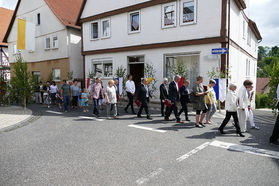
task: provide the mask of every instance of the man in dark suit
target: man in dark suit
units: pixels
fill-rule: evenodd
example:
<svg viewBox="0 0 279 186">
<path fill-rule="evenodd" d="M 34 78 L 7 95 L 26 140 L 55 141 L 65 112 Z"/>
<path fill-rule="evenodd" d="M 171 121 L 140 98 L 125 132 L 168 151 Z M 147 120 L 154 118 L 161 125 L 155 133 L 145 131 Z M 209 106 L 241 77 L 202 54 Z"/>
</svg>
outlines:
<svg viewBox="0 0 279 186">
<path fill-rule="evenodd" d="M 138 118 L 141 118 L 142 110 L 144 109 L 146 113 L 147 117 L 147 119 L 153 119 L 150 116 L 148 106 L 149 99 L 151 98 L 150 92 L 147 85 L 147 79 L 145 78 L 142 79 L 142 83 L 139 87 L 137 91 L 136 98 L 137 96 L 138 101 L 142 102 L 141 103 L 141 105 L 137 115 Z"/>
<path fill-rule="evenodd" d="M 167 89 L 168 79 L 166 78 L 164 78 L 164 82 L 160 85 L 160 93 L 161 109 L 161 116 L 164 117 L 165 115 L 165 106 L 164 102 L 167 98 L 168 100 L 168 87 Z"/>
<path fill-rule="evenodd" d="M 183 85 L 180 89 L 180 100 L 182 108 L 181 109 L 179 113 L 177 114 L 180 116 L 184 110 L 186 121 L 190 121 L 188 117 L 188 108 L 187 104 L 190 103 L 189 93 L 190 94 L 188 87 L 190 83 L 188 80 L 186 80 Z"/>
<path fill-rule="evenodd" d="M 170 119 L 169 118 L 173 110 L 175 115 L 177 123 L 183 123 L 180 118 L 178 114 L 177 102 L 179 98 L 179 90 L 178 83 L 181 77 L 178 75 L 176 75 L 174 79 L 175 80 L 171 82 L 169 86 L 169 97 L 168 95 L 170 102 L 171 100 L 171 108 L 167 109 L 166 116 L 165 114 L 165 119 L 166 121 L 170 121 Z"/>
<path fill-rule="evenodd" d="M 279 140 L 278 142 L 279 136 L 279 116 L 278 114 L 277 118 L 273 131 L 272 136 L 270 138 L 270 143 L 277 145 L 279 145 Z"/>
</svg>

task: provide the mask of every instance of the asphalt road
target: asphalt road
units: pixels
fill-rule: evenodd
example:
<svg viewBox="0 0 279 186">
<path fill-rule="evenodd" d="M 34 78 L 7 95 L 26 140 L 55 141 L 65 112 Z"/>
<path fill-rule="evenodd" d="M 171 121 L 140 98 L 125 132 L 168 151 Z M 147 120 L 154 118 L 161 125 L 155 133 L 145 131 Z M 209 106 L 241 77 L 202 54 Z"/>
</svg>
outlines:
<svg viewBox="0 0 279 186">
<path fill-rule="evenodd" d="M 30 109 L 41 112 L 41 117 L 29 124 L 17 129 L 0 133 L 0 186 L 13 185 L 119 185 L 184 185 L 226 185 L 243 186 L 256 185 L 275 186 L 279 185 L 279 146 L 269 145 L 268 140 L 276 118 L 271 113 L 264 111 L 255 111 L 256 122 L 262 129 L 258 131 L 250 130 L 245 138 L 237 137 L 231 124 L 225 129 L 229 134 L 221 136 L 216 130 L 224 117 L 218 113 L 213 119 L 215 124 L 201 129 L 195 128 L 193 122 L 182 124 L 163 121 L 157 111 L 152 112 L 153 120 L 139 119 L 132 115 L 121 113 L 121 118 L 117 120 L 95 119 L 88 113 L 79 112 L 59 113 L 55 107 L 49 110 L 39 105 L 32 105 Z M 194 122 L 194 115 L 191 113 L 190 119 Z"/>
</svg>

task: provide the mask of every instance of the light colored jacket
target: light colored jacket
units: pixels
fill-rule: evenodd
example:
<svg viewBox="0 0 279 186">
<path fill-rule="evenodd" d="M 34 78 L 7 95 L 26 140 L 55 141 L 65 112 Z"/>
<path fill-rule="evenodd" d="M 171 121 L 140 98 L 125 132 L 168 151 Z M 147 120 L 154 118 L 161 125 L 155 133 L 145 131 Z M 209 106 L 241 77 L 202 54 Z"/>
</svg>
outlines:
<svg viewBox="0 0 279 186">
<path fill-rule="evenodd" d="M 236 112 L 237 110 L 237 102 L 238 96 L 237 98 L 237 93 L 232 91 L 233 90 L 229 90 L 226 96 L 226 98 L 225 107 L 226 111 L 232 112 Z"/>
<path fill-rule="evenodd" d="M 239 108 L 242 109 L 247 109 L 249 105 L 249 99 L 248 92 L 245 86 L 243 85 L 239 90 L 238 96 Z"/>
</svg>

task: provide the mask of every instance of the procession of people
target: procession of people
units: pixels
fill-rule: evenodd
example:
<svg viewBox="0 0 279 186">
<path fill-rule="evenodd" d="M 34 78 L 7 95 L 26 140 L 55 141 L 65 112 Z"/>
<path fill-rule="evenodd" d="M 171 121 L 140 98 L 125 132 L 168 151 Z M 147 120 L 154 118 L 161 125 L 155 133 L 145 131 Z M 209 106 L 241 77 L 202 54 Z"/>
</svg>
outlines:
<svg viewBox="0 0 279 186">
<path fill-rule="evenodd" d="M 186 122 L 190 123 L 188 104 L 192 104 L 195 115 L 195 127 L 199 128 L 203 128 L 207 125 L 213 124 L 212 118 L 217 110 L 217 98 L 214 89 L 216 82 L 213 78 L 209 80 L 208 86 L 203 84 L 204 79 L 202 76 L 198 76 L 195 83 L 191 86 L 193 90 L 190 90 L 190 81 L 186 79 L 182 79 L 179 75 L 175 75 L 173 81 L 169 82 L 168 78 L 164 78 L 162 83 L 159 88 L 160 96 L 161 116 L 166 121 L 173 121 L 169 118 L 173 112 L 177 124 L 182 124 Z M 89 100 L 92 100 L 93 114 L 96 117 L 100 117 L 100 107 L 104 102 L 106 105 L 106 113 L 107 119 L 118 119 L 119 113 L 119 102 L 120 98 L 119 81 L 117 78 L 109 80 L 107 85 L 104 88 L 100 77 L 97 77 L 89 89 L 81 89 L 76 79 L 72 82 L 64 80 L 60 88 L 53 82 L 47 82 L 44 86 L 41 81 L 37 86 L 35 91 L 36 103 L 44 103 L 49 108 L 53 105 L 57 104 L 62 111 L 63 104 L 63 111 L 68 112 L 70 107 L 72 111 L 82 107 L 83 112 L 88 112 Z M 253 87 L 253 82 L 249 80 L 245 80 L 237 92 L 237 85 L 233 83 L 229 84 L 225 104 L 226 116 L 218 129 L 221 135 L 225 135 L 224 130 L 232 116 L 236 134 L 241 137 L 245 137 L 244 133 L 248 131 L 247 120 L 249 120 L 251 130 L 257 130 L 261 129 L 255 123 L 252 108 L 252 102 L 254 94 Z M 144 110 L 147 119 L 152 121 L 149 105 L 152 98 L 152 92 L 149 87 L 147 78 L 141 78 L 141 83 L 137 88 L 133 79 L 133 75 L 130 74 L 125 85 L 126 94 L 128 102 L 124 109 L 125 113 L 129 113 L 128 109 L 131 108 L 131 113 L 135 115 L 139 118 L 143 118 L 142 114 Z M 279 132 L 279 118 L 277 118 L 273 133 L 270 139 L 270 143 L 278 144 Z M 134 103 L 138 108 L 138 113 L 135 112 Z M 183 113 L 185 116 L 185 120 L 180 119 Z M 279 96 L 279 84 L 277 93 Z M 279 102 L 276 107 L 279 109 Z"/>
</svg>

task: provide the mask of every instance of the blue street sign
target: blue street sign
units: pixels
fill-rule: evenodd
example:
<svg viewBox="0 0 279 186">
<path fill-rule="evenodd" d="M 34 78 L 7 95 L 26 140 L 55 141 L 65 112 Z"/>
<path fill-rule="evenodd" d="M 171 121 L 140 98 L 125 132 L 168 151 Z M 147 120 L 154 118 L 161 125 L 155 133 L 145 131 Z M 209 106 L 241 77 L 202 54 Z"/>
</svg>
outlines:
<svg viewBox="0 0 279 186">
<path fill-rule="evenodd" d="M 210 53 L 215 54 L 227 54 L 228 50 L 227 48 L 216 48 L 212 49 L 212 52 Z"/>
</svg>

